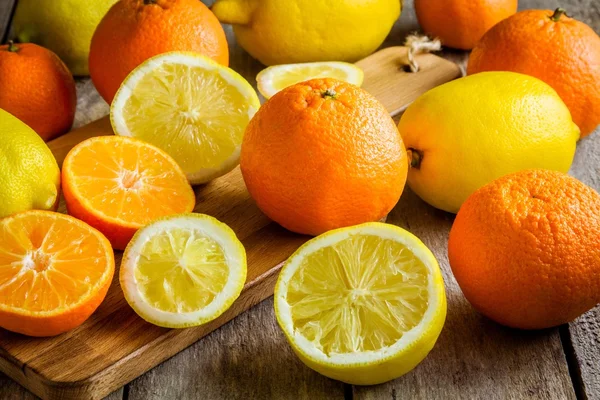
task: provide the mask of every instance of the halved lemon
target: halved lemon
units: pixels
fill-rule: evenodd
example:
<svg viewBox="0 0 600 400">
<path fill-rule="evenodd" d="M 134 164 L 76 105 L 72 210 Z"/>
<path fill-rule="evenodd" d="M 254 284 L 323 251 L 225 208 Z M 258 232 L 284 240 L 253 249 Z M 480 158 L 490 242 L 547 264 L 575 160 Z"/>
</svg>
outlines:
<svg viewBox="0 0 600 400">
<path fill-rule="evenodd" d="M 411 370 L 424 359 L 434 345 L 442 329 L 446 314 L 446 299 L 442 276 L 436 258 L 417 237 L 399 227 L 382 223 L 367 223 L 326 233 L 311 240 L 298 249 L 284 265 L 275 288 L 275 311 L 278 322 L 295 352 L 307 366 L 326 376 L 352 384 L 366 385 L 382 383 L 400 376 Z"/>
<path fill-rule="evenodd" d="M 115 134 L 140 138 L 164 150 L 177 161 L 192 184 L 205 183 L 228 172 L 238 164 L 242 138 L 246 126 L 260 106 L 257 94 L 249 83 L 234 71 L 196 53 L 180 52 L 169 52 L 150 58 L 132 71 L 122 84 L 111 105 L 111 120 Z"/>
<path fill-rule="evenodd" d="M 136 233 L 124 252 L 120 273 L 120 284 L 127 301 L 137 314 L 145 320 L 161 327 L 182 328 L 200 325 L 215 319 L 228 309 L 239 296 L 246 280 L 246 254 L 243 246 L 234 233 L 228 226 L 209 216 L 201 214 L 182 214 L 177 216 L 162 218 L 148 225 Z"/>
<path fill-rule="evenodd" d="M 294 84 L 308 80 L 318 78 L 333 78 L 347 82 L 359 86 L 362 84 L 364 76 L 363 72 L 360 68 L 353 64 L 342 62 L 314 62 L 310 63 L 287 64 L 272 66 L 261 71 L 256 78 L 259 92 L 267 99 L 283 89 Z"/>
</svg>

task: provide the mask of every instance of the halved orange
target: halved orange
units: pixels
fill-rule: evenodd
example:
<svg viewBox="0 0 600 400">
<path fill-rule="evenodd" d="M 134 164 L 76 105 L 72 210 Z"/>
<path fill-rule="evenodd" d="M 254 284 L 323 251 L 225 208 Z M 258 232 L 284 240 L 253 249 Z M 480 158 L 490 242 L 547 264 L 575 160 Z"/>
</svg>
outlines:
<svg viewBox="0 0 600 400">
<path fill-rule="evenodd" d="M 82 324 L 97 308 L 103 300 L 111 283 L 115 268 L 114 254 L 108 240 L 97 230 L 70 216 L 49 211 L 32 210 L 12 215 L 0 221 L 0 327 L 16 332 L 32 336 L 52 336 L 65 332 Z"/>
<path fill-rule="evenodd" d="M 75 146 L 68 154 L 63 162 L 62 177 L 63 192 L 69 214 L 81 219 L 104 233 L 115 249 L 123 250 L 138 229 L 156 219 L 167 215 L 191 212 L 195 204 L 195 195 L 184 173 L 177 163 L 164 151 L 143 141 L 127 137 L 113 136 L 102 136 L 88 139 Z"/>
</svg>

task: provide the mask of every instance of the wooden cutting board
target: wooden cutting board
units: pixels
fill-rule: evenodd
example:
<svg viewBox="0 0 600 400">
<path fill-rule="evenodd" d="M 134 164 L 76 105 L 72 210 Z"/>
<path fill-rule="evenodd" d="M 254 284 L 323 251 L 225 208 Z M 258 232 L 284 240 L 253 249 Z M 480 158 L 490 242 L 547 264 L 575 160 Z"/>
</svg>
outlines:
<svg viewBox="0 0 600 400">
<path fill-rule="evenodd" d="M 44 399 L 100 399 L 182 350 L 254 305 L 272 295 L 275 282 L 282 264 L 308 237 L 290 233 L 271 221 L 261 213 L 246 191 L 239 167 L 228 174 L 206 185 L 195 188 L 197 203 L 194 211 L 211 215 L 232 227 L 246 248 L 248 264 L 247 282 L 239 298 L 227 312 L 210 323 L 200 327 L 178 330 L 160 328 L 145 322 L 134 313 L 124 299 L 119 285 L 117 273 L 105 300 L 95 313 L 79 328 L 53 338 L 31 338 L 0 329 L 0 370 L 31 391 Z M 416 56 L 421 68 L 417 73 L 408 73 L 402 68 L 407 49 L 403 47 L 392 47 L 380 51 L 358 62 L 365 74 L 363 86 L 383 103 L 392 116 L 396 116 L 419 95 L 436 86 L 461 76 L 458 65 L 433 55 L 427 54 Z M 113 134 L 108 118 L 104 118 L 51 141 L 49 145 L 60 164 L 73 146 L 89 137 Z M 120 264 L 121 252 L 115 252 L 116 264 Z M 62 203 L 59 210 L 66 212 Z"/>
</svg>

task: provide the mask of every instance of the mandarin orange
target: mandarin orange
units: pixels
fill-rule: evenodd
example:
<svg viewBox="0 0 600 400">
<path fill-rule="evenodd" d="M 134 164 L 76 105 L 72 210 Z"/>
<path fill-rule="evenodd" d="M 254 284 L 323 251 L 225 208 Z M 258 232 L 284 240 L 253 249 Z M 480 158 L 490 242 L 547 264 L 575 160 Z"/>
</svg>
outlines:
<svg viewBox="0 0 600 400">
<path fill-rule="evenodd" d="M 67 132 L 71 128 L 74 118 L 76 106 L 76 89 L 74 79 L 65 64 L 54 53 L 47 49 L 31 43 L 15 44 L 11 43 L 0 47 L 0 108 L 12 114 L 33 129 L 43 140 L 47 141 Z"/>
<path fill-rule="evenodd" d="M 590 134 L 600 122 L 600 37 L 588 26 L 584 23 L 568 17 L 561 8 L 553 12 L 549 10 L 529 10 L 523 11 L 501 22 L 490 30 L 474 48 L 469 60 L 467 72 L 472 74 L 484 71 L 513 71 L 537 77 L 553 87 L 568 107 L 575 123 L 579 126 L 582 138 Z"/>
<path fill-rule="evenodd" d="M 247 188 L 261 210 L 269 217 L 291 231 L 314 235 L 333 229 L 381 219 L 395 206 L 404 188 L 408 165 L 404 145 L 395 124 L 384 107 L 370 94 L 356 86 L 333 79 L 313 79 L 288 87 L 270 98 L 259 110 L 246 128 L 241 151 L 241 168 Z"/>
<path fill-rule="evenodd" d="M 153 56 L 170 51 L 192 51 L 209 57 L 223 65 L 228 66 L 229 58 L 228 46 L 224 31 L 214 14 L 199 0 L 121 0 L 110 9 L 97 27 L 92 39 L 89 58 L 90 75 L 97 90 L 106 101 L 110 103 L 121 84 L 130 72 L 144 61 Z"/>
<path fill-rule="evenodd" d="M 444 46 L 467 50 L 472 49 L 480 38 L 495 24 L 513 14 L 517 11 L 517 0 L 415 0 L 414 5 L 419 24 L 427 34 L 439 38 Z"/>
<path fill-rule="evenodd" d="M 195 204 L 195 195 L 182 170 L 172 158 L 159 148 L 137 139 L 117 136 L 101 136 L 85 140 L 73 148 L 65 158 L 62 169 L 63 192 L 69 214 L 81 219 L 105 234 L 115 249 L 123 250 L 138 229 L 156 219 L 167 215 L 191 212 Z"/>
<path fill-rule="evenodd" d="M 108 240 L 97 230 L 70 216 L 54 212 L 33 210 L 15 214 L 0 221 L 0 327 L 16 332 L 32 336 L 54 336 L 79 326 L 93 313 L 104 299 L 112 280 L 115 268 L 114 255 Z"/>
<path fill-rule="evenodd" d="M 502 177 L 477 190 L 461 207 L 450 232 L 448 254 L 453 273 L 467 299 L 483 314 L 504 325 L 525 329 L 540 329 L 567 323 L 593 307 L 600 301 L 600 196 L 596 191 L 566 174 L 547 170 L 526 170 Z"/>
</svg>

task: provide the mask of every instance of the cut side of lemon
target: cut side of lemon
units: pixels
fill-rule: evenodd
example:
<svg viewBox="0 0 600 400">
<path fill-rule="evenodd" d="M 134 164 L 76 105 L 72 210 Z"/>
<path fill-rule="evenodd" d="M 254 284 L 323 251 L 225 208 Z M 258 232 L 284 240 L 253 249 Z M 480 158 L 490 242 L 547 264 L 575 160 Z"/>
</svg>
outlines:
<svg viewBox="0 0 600 400">
<path fill-rule="evenodd" d="M 246 254 L 243 246 L 234 233 L 228 226 L 209 216 L 201 214 L 181 214 L 181 215 L 159 219 L 137 232 L 124 252 L 120 273 L 120 283 L 126 299 L 135 312 L 145 320 L 161 327 L 182 328 L 200 325 L 215 319 L 228 309 L 239 296 L 246 280 Z"/>
<path fill-rule="evenodd" d="M 435 343 L 442 329 L 446 314 L 446 297 L 440 268 L 434 256 L 420 240 L 410 233 L 398 227 L 382 223 L 368 223 L 352 227 L 335 230 L 314 238 L 298 249 L 284 265 L 275 288 L 275 311 L 278 322 L 295 352 L 307 366 L 326 376 L 352 384 L 366 385 L 382 383 L 400 376 L 411 370 L 425 358 Z"/>
<path fill-rule="evenodd" d="M 363 72 L 360 68 L 353 64 L 342 62 L 313 62 L 311 63 L 287 64 L 268 67 L 259 73 L 256 78 L 259 92 L 267 99 L 289 86 L 312 79 L 319 78 L 333 78 L 347 82 L 358 86 L 362 85 L 364 76 Z"/>
<path fill-rule="evenodd" d="M 142 139 L 164 150 L 177 161 L 192 184 L 205 183 L 228 172 L 238 164 L 242 138 L 246 126 L 260 106 L 257 94 L 249 83 L 234 71 L 196 53 L 170 52 L 149 59 L 132 71 L 122 84 L 111 105 L 111 120 L 115 133 L 122 136 L 130 136 Z"/>
</svg>

